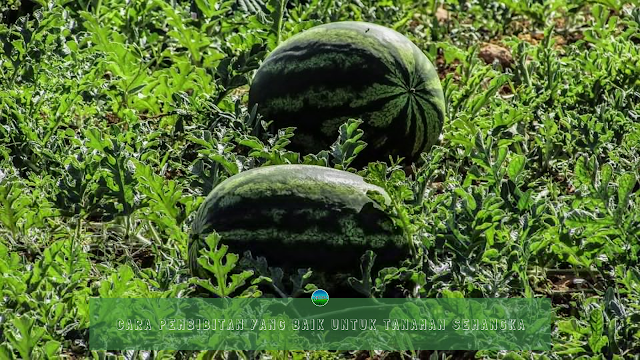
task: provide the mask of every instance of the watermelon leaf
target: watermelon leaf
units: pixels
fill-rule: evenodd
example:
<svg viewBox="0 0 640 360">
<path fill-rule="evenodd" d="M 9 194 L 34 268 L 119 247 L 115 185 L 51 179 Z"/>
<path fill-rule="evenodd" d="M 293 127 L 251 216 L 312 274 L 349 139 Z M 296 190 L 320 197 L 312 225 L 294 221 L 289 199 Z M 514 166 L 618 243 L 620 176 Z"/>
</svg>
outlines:
<svg viewBox="0 0 640 360">
<path fill-rule="evenodd" d="M 32 358 L 33 351 L 37 344 L 45 333 L 45 328 L 36 325 L 36 320 L 26 315 L 16 316 L 13 320 L 13 324 L 17 332 L 8 331 L 6 335 L 9 343 L 20 353 L 21 357 L 25 359 Z"/>
<path fill-rule="evenodd" d="M 309 280 L 313 272 L 307 269 L 299 269 L 297 274 L 293 274 L 289 275 L 289 279 L 294 286 L 290 294 L 288 293 L 283 282 L 285 274 L 281 267 L 269 267 L 266 257 L 260 256 L 256 258 L 253 257 L 250 251 L 245 251 L 241 263 L 241 267 L 251 269 L 257 273 L 258 277 L 252 281 L 252 284 L 265 284 L 272 288 L 278 295 L 284 298 L 295 297 L 307 289 Z"/>
<path fill-rule="evenodd" d="M 202 13 L 206 18 L 212 18 L 216 17 L 221 16 L 230 11 L 234 2 L 233 0 L 228 1 L 221 3 L 216 2 L 214 7 L 213 4 L 208 1 L 202 0 L 194 0 L 197 7 Z M 243 1 L 240 1 L 242 8 Z"/>
<path fill-rule="evenodd" d="M 617 213 L 616 215 L 620 218 L 622 213 L 627 210 L 628 204 L 629 206 L 630 195 L 632 192 L 636 182 L 636 176 L 632 173 L 624 173 L 618 180 L 618 202 Z"/>
<path fill-rule="evenodd" d="M 357 291 L 367 297 L 371 297 L 372 293 L 372 288 L 371 273 L 376 256 L 374 252 L 368 249 L 367 252 L 361 256 L 361 268 L 362 280 L 358 280 L 357 278 L 353 277 L 349 277 L 347 281 L 350 286 Z"/>
<path fill-rule="evenodd" d="M 205 270 L 214 275 L 215 278 L 210 280 L 196 279 L 196 283 L 219 297 L 228 297 L 245 284 L 246 280 L 250 278 L 254 273 L 253 271 L 245 270 L 238 274 L 231 274 L 235 268 L 239 258 L 237 254 L 227 253 L 229 247 L 225 245 L 220 245 L 220 236 L 214 232 L 204 238 L 208 248 L 200 250 L 201 255 L 198 259 L 198 263 Z"/>
<path fill-rule="evenodd" d="M 288 0 L 268 0 L 267 7 L 270 11 L 270 18 L 272 22 L 271 31 L 275 35 L 276 39 L 276 47 L 281 41 L 281 34 L 284 14 Z"/>
<path fill-rule="evenodd" d="M 601 349 L 607 344 L 607 337 L 603 335 L 604 331 L 604 325 L 605 323 L 603 311 L 599 308 L 593 308 L 589 314 L 590 335 L 588 341 L 589 345 L 591 349 L 594 353 L 600 353 Z"/>
<path fill-rule="evenodd" d="M 339 129 L 339 134 L 338 138 L 331 147 L 331 155 L 333 158 L 332 162 L 336 168 L 341 170 L 348 169 L 349 165 L 354 161 L 356 157 L 367 145 L 364 141 L 360 140 L 364 134 L 364 131 L 358 128 L 364 121 L 357 119 L 349 119 L 346 123 L 342 124 Z"/>
<path fill-rule="evenodd" d="M 259 0 L 238 0 L 237 2 L 241 10 L 243 10 L 245 13 L 258 15 L 259 18 L 264 19 L 267 9 L 266 5 L 263 1 Z"/>
<path fill-rule="evenodd" d="M 304 292 L 307 286 L 312 275 L 313 275 L 313 271 L 306 269 L 299 269 L 297 274 L 290 276 L 291 281 L 293 284 L 292 297 L 295 297 L 300 294 Z"/>
</svg>

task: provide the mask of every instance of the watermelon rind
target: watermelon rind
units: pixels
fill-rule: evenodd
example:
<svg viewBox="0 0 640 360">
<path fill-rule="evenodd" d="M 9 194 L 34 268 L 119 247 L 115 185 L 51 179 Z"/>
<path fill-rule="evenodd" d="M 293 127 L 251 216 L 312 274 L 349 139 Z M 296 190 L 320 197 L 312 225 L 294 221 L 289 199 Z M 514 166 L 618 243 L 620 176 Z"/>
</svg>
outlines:
<svg viewBox="0 0 640 360">
<path fill-rule="evenodd" d="M 371 161 L 387 161 L 389 155 L 396 157 L 400 156 L 411 162 L 418 161 L 421 153 L 427 151 L 439 141 L 445 118 L 445 101 L 439 77 L 433 65 L 422 51 L 405 36 L 396 31 L 379 25 L 363 22 L 346 21 L 320 25 L 295 35 L 283 43 L 267 56 L 254 76 L 249 93 L 249 106 L 257 105 L 258 112 L 268 121 L 273 121 L 274 128 L 296 127 L 296 133 L 289 148 L 294 151 L 313 153 L 328 149 L 337 137 L 339 127 L 350 118 L 362 119 L 364 123 L 360 127 L 364 132 L 363 140 L 369 144 L 353 165 L 361 166 Z"/>
<path fill-rule="evenodd" d="M 189 249 L 189 266 L 194 275 L 204 275 L 196 261 L 201 251 L 206 245 L 204 240 L 213 230 L 221 236 L 221 242 L 229 247 L 230 251 L 239 254 L 249 251 L 255 256 L 264 256 L 270 265 L 293 270 L 309 268 L 329 272 L 347 272 L 359 269 L 359 259 L 366 250 L 374 250 L 378 256 L 376 262 L 380 265 L 393 266 L 408 256 L 408 247 L 401 231 L 395 228 L 389 216 L 366 193 L 377 192 L 387 204 L 391 199 L 382 188 L 364 181 L 362 177 L 345 171 L 313 165 L 274 165 L 244 171 L 225 180 L 212 190 L 199 208 L 193 221 Z"/>
</svg>

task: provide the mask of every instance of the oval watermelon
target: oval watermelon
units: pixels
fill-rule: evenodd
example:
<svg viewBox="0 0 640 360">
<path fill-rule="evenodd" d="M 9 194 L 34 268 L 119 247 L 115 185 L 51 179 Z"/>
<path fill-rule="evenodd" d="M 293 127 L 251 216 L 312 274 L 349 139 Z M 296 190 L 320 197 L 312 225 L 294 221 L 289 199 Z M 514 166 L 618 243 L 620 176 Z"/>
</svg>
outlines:
<svg viewBox="0 0 640 360">
<path fill-rule="evenodd" d="M 249 249 L 254 257 L 263 255 L 271 266 L 290 270 L 309 268 L 326 273 L 353 273 L 360 276 L 360 258 L 368 248 L 376 252 L 375 267 L 396 265 L 409 255 L 409 247 L 399 230 L 394 229 L 391 220 L 379 206 L 366 195 L 368 191 L 380 192 L 387 202 L 390 197 L 379 187 L 365 182 L 362 177 L 345 171 L 310 165 L 275 165 L 245 171 L 227 179 L 212 190 L 198 210 L 193 223 L 189 248 L 189 266 L 194 275 L 207 275 L 199 270 L 197 260 L 207 235 L 215 230 L 221 237 L 221 242 L 229 247 L 230 251 L 241 255 Z"/>
<path fill-rule="evenodd" d="M 445 111 L 443 93 L 438 75 L 432 64 L 419 48 L 403 35 L 389 28 L 365 22 L 336 22 L 315 27 L 291 37 L 269 54 L 254 76 L 249 93 L 249 106 L 258 105 L 258 111 L 266 121 L 272 121 L 275 128 L 296 127 L 297 131 L 290 146 L 290 150 L 314 154 L 329 147 L 337 139 L 339 126 L 351 117 L 363 119 L 361 127 L 365 132 L 363 140 L 369 143 L 353 165 L 360 166 L 371 161 L 386 161 L 389 155 L 404 157 L 406 161 L 414 162 L 438 140 L 443 127 Z"/>
</svg>

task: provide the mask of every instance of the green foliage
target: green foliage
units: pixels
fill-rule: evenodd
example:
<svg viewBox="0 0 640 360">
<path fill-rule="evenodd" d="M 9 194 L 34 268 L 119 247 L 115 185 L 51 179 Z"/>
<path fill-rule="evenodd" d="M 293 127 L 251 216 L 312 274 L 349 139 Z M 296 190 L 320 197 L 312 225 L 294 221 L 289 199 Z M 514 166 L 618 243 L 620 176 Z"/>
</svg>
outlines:
<svg viewBox="0 0 640 360">
<path fill-rule="evenodd" d="M 207 246 L 207 250 L 200 250 L 204 256 L 198 258 L 198 262 L 202 267 L 204 271 L 214 275 L 214 279 L 208 280 L 197 280 L 196 283 L 208 290 L 215 295 L 219 297 L 228 297 L 243 286 L 248 279 L 253 275 L 253 271 L 245 270 L 238 274 L 231 274 L 239 260 L 239 256 L 231 253 L 227 253 L 228 246 L 224 245 L 219 246 L 220 242 L 220 236 L 215 233 L 211 233 L 205 240 Z M 248 296 L 246 291 L 239 297 Z"/>
<path fill-rule="evenodd" d="M 341 170 L 348 169 L 351 163 L 362 150 L 366 147 L 366 143 L 360 139 L 364 134 L 363 130 L 358 129 L 358 126 L 362 124 L 361 120 L 351 119 L 344 124 L 340 126 L 338 139 L 336 141 L 331 147 L 331 155 L 334 160 L 333 161 L 334 167 Z"/>
<path fill-rule="evenodd" d="M 189 225 L 204 197 L 225 178 L 253 167 L 292 163 L 328 166 L 356 172 L 388 191 L 390 203 L 371 193 L 412 243 L 414 256 L 395 267 L 372 273 L 373 252 L 359 259 L 363 275 L 346 280 L 365 297 L 396 293 L 412 297 L 553 297 L 557 315 L 553 328 L 553 351 L 545 353 L 477 352 L 475 358 L 492 359 L 630 358 L 640 352 L 640 124 L 640 10 L 636 4 L 619 0 L 463 1 L 294 0 L 284 1 L 240 0 L 41 1 L 31 10 L 24 0 L 0 3 L 0 281 L 0 359 L 83 358 L 168 358 L 259 357 L 330 359 L 341 355 L 330 352 L 259 352 L 251 354 L 157 351 L 115 354 L 88 350 L 89 297 L 271 296 L 304 296 L 316 288 L 314 274 L 305 270 L 286 278 L 280 269 L 268 267 L 265 258 L 241 264 L 237 254 L 228 254 L 223 240 L 213 234 L 198 261 L 215 276 L 199 280 L 187 272 Z M 391 27 L 410 37 L 435 63 L 445 92 L 447 116 L 442 141 L 411 168 L 401 168 L 395 159 L 383 159 L 360 170 L 350 166 L 364 146 L 358 120 L 342 125 L 333 145 L 317 154 L 299 154 L 286 150 L 295 128 L 272 132 L 255 109 L 247 109 L 247 86 L 261 61 L 280 42 L 314 25 L 341 20 L 369 21 Z M 486 65 L 478 55 L 487 41 L 504 47 L 513 56 L 509 66 Z M 453 358 L 454 354 L 433 353 L 430 358 Z"/>
</svg>

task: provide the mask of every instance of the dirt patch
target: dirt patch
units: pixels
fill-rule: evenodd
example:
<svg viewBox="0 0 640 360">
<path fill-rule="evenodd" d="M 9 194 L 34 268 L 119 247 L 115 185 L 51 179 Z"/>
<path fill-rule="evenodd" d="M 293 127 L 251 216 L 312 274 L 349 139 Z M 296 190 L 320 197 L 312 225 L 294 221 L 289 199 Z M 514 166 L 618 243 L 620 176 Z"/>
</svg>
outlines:
<svg viewBox="0 0 640 360">
<path fill-rule="evenodd" d="M 488 64 L 492 64 L 497 61 L 503 68 L 508 68 L 512 66 L 513 62 L 513 58 L 510 50 L 502 46 L 495 44 L 488 43 L 484 44 L 479 53 L 479 57 Z"/>
<path fill-rule="evenodd" d="M 517 35 L 518 39 L 519 39 L 533 45 L 538 45 L 540 41 L 545 37 L 542 33 L 522 33 Z"/>
<path fill-rule="evenodd" d="M 448 21 L 449 17 L 449 12 L 445 9 L 441 7 L 440 7 L 436 10 L 435 15 L 435 16 L 439 23 L 444 23 Z"/>
<path fill-rule="evenodd" d="M 443 50 L 440 50 L 436 58 L 435 63 L 436 70 L 438 74 L 441 81 L 445 79 L 448 74 L 454 73 L 454 81 L 460 81 L 460 75 L 455 73 L 457 68 L 461 65 L 460 61 L 456 59 L 452 63 L 446 64 L 444 56 L 441 52 Z"/>
</svg>

